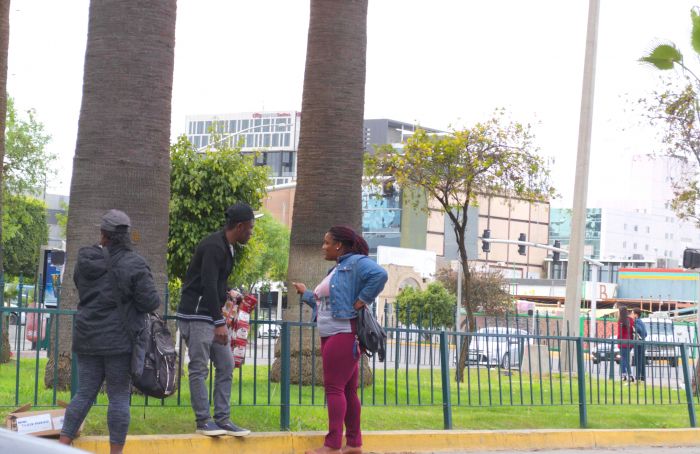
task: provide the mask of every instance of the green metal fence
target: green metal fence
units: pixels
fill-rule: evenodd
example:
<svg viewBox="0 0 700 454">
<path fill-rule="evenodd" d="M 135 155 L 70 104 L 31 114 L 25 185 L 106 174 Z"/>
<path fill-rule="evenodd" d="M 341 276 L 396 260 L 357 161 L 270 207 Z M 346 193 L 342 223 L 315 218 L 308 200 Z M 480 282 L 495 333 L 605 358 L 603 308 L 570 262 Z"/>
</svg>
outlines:
<svg viewBox="0 0 700 454">
<path fill-rule="evenodd" d="M 617 341 L 608 334 L 598 338 L 568 336 L 561 324 L 536 314 L 528 318 L 508 316 L 481 319 L 477 328 L 468 332 L 456 332 L 425 324 L 402 326 L 385 313 L 383 320 L 388 336 L 386 361 L 362 356 L 361 367 L 372 372 L 362 374 L 359 393 L 363 406 L 416 407 L 442 407 L 445 430 L 453 427 L 453 410 L 471 407 L 544 407 L 565 406 L 578 409 L 581 428 L 588 425 L 588 409 L 596 407 L 639 406 L 677 406 L 687 408 L 689 425 L 696 427 L 695 407 L 698 403 L 698 385 L 693 382 L 698 346 L 696 342 L 626 341 L 631 345 L 632 374 L 636 375 L 642 363 L 646 370 L 645 381 L 624 381 L 617 363 L 623 356 Z M 269 309 L 253 312 L 245 365 L 235 370 L 232 405 L 276 407 L 280 409 L 280 429 L 289 430 L 291 412 L 305 407 L 326 405 L 317 356 L 307 352 L 319 351 L 319 340 L 315 324 L 301 321 L 301 310 L 296 321 L 271 320 Z M 0 399 L 0 407 L 14 407 L 30 402 L 36 407 L 55 406 L 60 398 L 68 399 L 72 393 L 55 391 L 61 371 L 48 359 L 62 347 L 62 340 L 54 335 L 63 323 L 72 323 L 75 311 L 58 309 L 0 306 L 0 316 L 5 322 L 1 327 L 0 337 L 8 335 L 12 360 L 0 366 L 0 385 L 15 384 L 11 397 Z M 178 338 L 180 387 L 175 395 L 165 401 L 132 396 L 132 406 L 189 406 L 187 379 L 187 357 L 183 343 Z M 40 328 L 46 319 L 46 332 L 33 343 L 26 340 L 27 317 L 35 317 Z M 76 369 L 73 363 L 71 391 L 77 390 Z M 464 371 L 457 367 L 464 360 Z"/>
</svg>

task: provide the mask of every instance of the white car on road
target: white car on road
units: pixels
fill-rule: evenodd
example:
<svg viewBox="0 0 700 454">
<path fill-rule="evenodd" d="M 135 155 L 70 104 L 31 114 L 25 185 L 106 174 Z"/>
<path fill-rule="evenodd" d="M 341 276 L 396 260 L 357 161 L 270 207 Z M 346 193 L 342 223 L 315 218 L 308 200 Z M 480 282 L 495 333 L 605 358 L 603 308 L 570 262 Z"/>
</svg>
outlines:
<svg viewBox="0 0 700 454">
<path fill-rule="evenodd" d="M 467 359 L 469 363 L 500 367 L 504 369 L 519 368 L 521 361 L 521 356 L 525 344 L 532 344 L 532 338 L 520 337 L 528 334 L 527 331 L 521 329 L 502 327 L 489 327 L 480 329 L 477 332 L 472 338 L 468 350 Z"/>
</svg>

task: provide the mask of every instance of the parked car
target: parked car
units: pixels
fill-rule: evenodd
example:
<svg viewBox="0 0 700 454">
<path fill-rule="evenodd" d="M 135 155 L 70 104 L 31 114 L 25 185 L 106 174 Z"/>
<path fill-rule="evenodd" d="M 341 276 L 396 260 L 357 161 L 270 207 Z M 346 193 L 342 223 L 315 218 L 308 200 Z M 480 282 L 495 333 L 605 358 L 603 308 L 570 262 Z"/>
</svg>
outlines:
<svg viewBox="0 0 700 454">
<path fill-rule="evenodd" d="M 613 337 L 608 337 L 609 342 L 603 342 L 603 341 L 591 343 L 590 349 L 590 353 L 593 364 L 597 364 L 603 361 L 611 361 L 613 360 L 619 364 L 620 358 L 620 354 L 619 343 L 617 339 Z"/>
<path fill-rule="evenodd" d="M 276 324 L 261 323 L 258 328 L 257 332 L 257 336 L 263 338 L 267 337 L 268 338 L 275 338 L 279 337 L 280 333 L 280 326 Z"/>
<path fill-rule="evenodd" d="M 681 326 L 675 327 L 671 319 L 663 318 L 645 318 L 641 320 L 646 324 L 648 335 L 645 341 L 652 343 L 646 346 L 644 351 L 647 362 L 666 359 L 672 367 L 676 367 L 679 361 L 681 354 L 679 346 L 672 346 L 654 345 L 653 342 L 674 342 L 678 343 L 689 342 L 688 331 Z"/>
<path fill-rule="evenodd" d="M 521 329 L 502 327 L 489 327 L 479 329 L 476 334 L 471 340 L 468 351 L 467 360 L 470 363 L 487 365 L 488 366 L 496 366 L 506 369 L 517 368 L 520 366 L 521 356 L 525 343 L 532 344 L 532 338 L 516 337 L 511 336 L 528 335 L 527 331 Z"/>
</svg>

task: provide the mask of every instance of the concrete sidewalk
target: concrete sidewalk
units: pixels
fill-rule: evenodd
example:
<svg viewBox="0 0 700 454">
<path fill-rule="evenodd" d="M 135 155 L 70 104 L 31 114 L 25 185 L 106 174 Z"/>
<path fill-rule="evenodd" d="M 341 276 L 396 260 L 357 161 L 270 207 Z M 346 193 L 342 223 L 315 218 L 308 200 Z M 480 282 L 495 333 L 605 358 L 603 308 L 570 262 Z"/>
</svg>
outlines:
<svg viewBox="0 0 700 454">
<path fill-rule="evenodd" d="M 507 451 L 528 451 L 548 449 L 607 448 L 643 446 L 700 446 L 700 429 L 637 429 L 583 430 L 564 430 L 471 431 L 463 430 L 441 431 L 378 431 L 363 433 L 364 451 L 368 453 L 421 453 Z M 125 454 L 232 454 L 297 454 L 322 445 L 325 433 L 319 432 L 267 432 L 252 434 L 246 438 L 226 437 L 211 438 L 199 435 L 164 435 L 128 436 Z M 109 454 L 109 445 L 107 437 L 80 437 L 74 442 L 75 447 L 98 454 Z"/>
</svg>

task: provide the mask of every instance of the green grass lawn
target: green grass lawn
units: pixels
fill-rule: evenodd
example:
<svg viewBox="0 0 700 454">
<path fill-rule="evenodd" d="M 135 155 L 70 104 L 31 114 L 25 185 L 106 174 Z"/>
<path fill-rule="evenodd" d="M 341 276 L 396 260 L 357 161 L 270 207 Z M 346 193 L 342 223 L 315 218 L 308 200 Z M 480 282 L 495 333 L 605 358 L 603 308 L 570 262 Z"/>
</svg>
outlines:
<svg viewBox="0 0 700 454">
<path fill-rule="evenodd" d="M 507 377 L 497 370 L 470 369 L 464 382 L 457 385 L 450 376 L 453 429 L 579 428 L 578 397 L 578 384 L 575 378 L 570 382 L 568 376 L 555 374 L 541 378 L 517 373 Z M 363 388 L 363 429 L 370 430 L 443 429 L 443 418 L 440 370 L 421 369 L 417 370 L 376 369 L 374 385 Z M 589 428 L 655 428 L 688 427 L 689 423 L 685 393 L 668 388 L 655 388 L 632 385 L 587 378 L 586 387 Z M 278 383 L 269 383 L 267 379 L 269 366 L 266 360 L 263 365 L 248 365 L 234 374 L 232 420 L 255 431 L 278 431 L 280 427 L 280 389 Z M 189 389 L 184 375 L 180 394 L 170 397 L 163 402 L 151 399 L 146 407 L 142 396 L 133 396 L 130 434 L 168 434 L 189 433 L 194 430 L 193 413 L 189 406 Z M 16 362 L 0 365 L 0 419 L 15 407 L 16 400 L 19 404 L 34 403 L 35 386 L 37 390 L 36 402 L 37 406 L 51 406 L 54 400 L 53 390 L 43 388 L 43 376 L 46 360 L 39 360 L 38 368 L 34 359 L 23 359 L 20 365 L 18 393 Z M 291 430 L 326 430 L 326 416 L 322 387 L 291 385 Z M 86 421 L 85 434 L 106 435 L 106 395 L 100 394 Z M 68 401 L 71 396 L 66 392 L 58 392 L 55 398 Z M 37 368 L 40 380 L 35 380 Z"/>
</svg>

